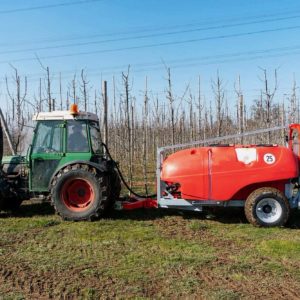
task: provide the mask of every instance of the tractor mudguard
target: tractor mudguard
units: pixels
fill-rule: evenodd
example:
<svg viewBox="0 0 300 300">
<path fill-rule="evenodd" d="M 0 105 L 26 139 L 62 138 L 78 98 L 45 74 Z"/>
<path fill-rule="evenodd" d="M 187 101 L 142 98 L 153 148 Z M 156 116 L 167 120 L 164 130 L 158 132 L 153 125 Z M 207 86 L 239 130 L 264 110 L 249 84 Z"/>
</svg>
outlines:
<svg viewBox="0 0 300 300">
<path fill-rule="evenodd" d="M 93 167 L 102 173 L 109 173 L 112 169 L 114 165 L 114 162 L 112 161 L 104 161 L 100 163 L 95 163 L 90 161 L 82 160 L 77 160 L 65 164 L 59 167 L 59 169 L 56 169 L 51 178 L 49 182 L 49 191 L 51 188 L 51 183 L 56 175 L 58 174 L 60 170 L 70 165 L 81 164 L 89 165 L 89 166 Z"/>
</svg>

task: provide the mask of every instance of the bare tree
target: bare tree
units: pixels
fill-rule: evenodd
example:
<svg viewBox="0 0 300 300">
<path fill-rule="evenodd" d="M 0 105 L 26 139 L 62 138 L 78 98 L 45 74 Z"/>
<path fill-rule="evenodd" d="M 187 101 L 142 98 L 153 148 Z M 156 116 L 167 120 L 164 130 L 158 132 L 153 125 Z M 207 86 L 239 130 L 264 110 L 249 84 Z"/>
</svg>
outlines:
<svg viewBox="0 0 300 300">
<path fill-rule="evenodd" d="M 271 92 L 270 86 L 268 81 L 267 70 L 265 69 L 260 68 L 263 72 L 263 79 L 264 87 L 263 94 L 265 98 L 265 113 L 266 111 L 265 122 L 267 128 L 271 128 L 272 118 L 272 104 L 273 99 L 278 87 L 277 74 L 277 69 L 274 70 L 274 86 Z M 271 132 L 268 132 L 268 143 L 270 143 L 271 139 Z"/>
<path fill-rule="evenodd" d="M 124 98 L 125 102 L 125 112 L 126 126 L 127 132 L 128 148 L 129 160 L 128 158 L 129 164 L 129 175 L 128 173 L 129 178 L 130 186 L 132 186 L 133 174 L 132 170 L 133 164 L 133 148 L 132 143 L 133 145 L 132 136 L 132 131 L 130 118 L 131 112 L 130 96 L 129 77 L 130 66 L 128 66 L 127 73 L 122 72 L 123 86 L 124 84 L 125 92 Z"/>
<path fill-rule="evenodd" d="M 148 168 L 147 170 L 148 156 L 148 104 L 149 100 L 148 95 L 148 81 L 146 76 L 145 83 L 144 101 L 143 114 L 143 162 L 143 167 L 144 183 L 146 194 L 147 196 L 148 194 L 148 181 L 147 174 Z"/>
<path fill-rule="evenodd" d="M 70 92 L 68 89 L 66 99 L 66 109 L 68 110 L 70 105 L 70 101 L 69 96 L 70 96 Z"/>
<path fill-rule="evenodd" d="M 223 109 L 225 93 L 224 90 L 223 82 L 220 77 L 218 71 L 216 81 L 212 81 L 212 89 L 214 94 L 216 110 L 216 117 L 217 133 L 216 133 L 218 137 L 222 135 L 222 129 L 224 118 L 224 109 Z"/>
<path fill-rule="evenodd" d="M 63 104 L 62 89 L 62 84 L 61 77 L 61 73 L 59 73 L 59 88 L 60 102 L 60 110 L 63 110 Z"/>
<path fill-rule="evenodd" d="M 72 93 L 73 103 L 79 104 L 78 101 L 76 94 L 76 88 L 77 90 L 76 81 L 76 74 L 74 74 L 74 76 L 72 80 L 71 85 Z"/>
<path fill-rule="evenodd" d="M 290 97 L 288 98 L 289 102 L 289 122 L 292 123 L 299 122 L 299 107 L 297 93 L 297 84 L 294 75 L 292 87 L 292 91 Z"/>
<path fill-rule="evenodd" d="M 102 90 L 103 108 L 103 118 L 104 136 L 104 143 L 108 145 L 108 102 L 107 85 L 107 81 L 103 80 L 105 81 L 102 81 Z"/>
<path fill-rule="evenodd" d="M 48 109 L 50 113 L 52 110 L 52 103 L 51 86 L 50 71 L 48 66 L 46 67 L 44 66 L 38 56 L 36 56 L 37 59 L 41 67 L 46 73 L 46 87 L 48 103 Z"/>
<path fill-rule="evenodd" d="M 98 114 L 98 105 L 97 101 L 98 97 L 97 95 L 97 91 L 95 88 L 94 95 L 94 111 L 97 116 Z"/>
<path fill-rule="evenodd" d="M 114 149 L 114 157 L 118 156 L 117 155 L 117 140 L 118 128 L 117 130 L 118 124 L 117 106 L 116 101 L 116 89 L 115 78 L 114 75 L 112 80 L 113 82 L 113 117 L 112 117 L 114 129 L 113 141 Z"/>
<path fill-rule="evenodd" d="M 193 96 L 190 88 L 189 90 L 189 96 L 186 100 L 187 104 L 188 102 L 189 110 L 189 116 L 188 131 L 189 141 L 192 141 L 194 138 L 194 133 L 195 127 L 194 129 L 193 114 L 193 105 L 194 101 Z"/>
<path fill-rule="evenodd" d="M 87 111 L 88 109 L 88 93 L 87 86 L 89 82 L 87 81 L 86 76 L 84 73 L 84 71 L 82 68 L 81 73 L 81 82 L 82 80 L 81 87 L 81 93 L 83 97 L 84 107 L 84 111 Z"/>
<path fill-rule="evenodd" d="M 173 96 L 172 88 L 171 73 L 170 68 L 166 67 L 167 75 L 167 84 L 166 97 L 169 103 L 170 116 L 171 128 L 171 143 L 174 144 L 175 144 L 175 111 L 174 104 L 175 100 Z"/>
<path fill-rule="evenodd" d="M 199 75 L 198 80 L 198 94 L 196 107 L 198 111 L 198 138 L 199 140 L 203 137 L 204 139 L 205 138 L 203 134 L 203 136 L 201 134 L 202 131 L 203 133 L 202 124 L 202 114 L 203 106 L 201 92 L 201 78 Z"/>
<path fill-rule="evenodd" d="M 23 133 L 25 123 L 24 116 L 24 110 L 25 100 L 27 93 L 27 78 L 25 75 L 24 82 L 24 90 L 25 91 L 21 92 L 21 79 L 18 73 L 18 71 L 15 67 L 11 65 L 14 71 L 14 75 L 13 79 L 14 83 L 14 92 L 10 91 L 7 76 L 6 79 L 6 85 L 7 93 L 12 103 L 13 109 L 13 114 L 11 127 L 12 133 L 12 137 L 14 148 L 19 153 L 21 153 L 23 144 L 21 143 L 24 138 Z"/>
</svg>

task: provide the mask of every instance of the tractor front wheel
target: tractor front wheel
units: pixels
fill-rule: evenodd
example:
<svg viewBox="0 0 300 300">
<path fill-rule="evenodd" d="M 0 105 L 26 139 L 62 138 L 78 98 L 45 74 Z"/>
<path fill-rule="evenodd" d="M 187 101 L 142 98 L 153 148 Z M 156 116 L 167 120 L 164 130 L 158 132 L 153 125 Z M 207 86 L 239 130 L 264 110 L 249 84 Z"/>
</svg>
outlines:
<svg viewBox="0 0 300 300">
<path fill-rule="evenodd" d="M 289 203 L 286 197 L 278 190 L 274 188 L 269 188 L 260 188 L 251 193 L 248 197 L 245 204 L 245 211 L 246 217 L 249 222 L 255 226 L 266 227 L 284 226 L 289 218 L 290 212 L 290 208 Z"/>
<path fill-rule="evenodd" d="M 52 202 L 56 211 L 63 219 L 76 221 L 85 220 L 91 220 L 99 217 L 105 213 L 109 204 L 109 198 L 107 194 L 107 176 L 98 173 L 95 169 L 85 165 L 76 164 L 76 165 L 66 167 L 57 174 L 52 182 L 52 188 L 51 192 Z"/>
</svg>

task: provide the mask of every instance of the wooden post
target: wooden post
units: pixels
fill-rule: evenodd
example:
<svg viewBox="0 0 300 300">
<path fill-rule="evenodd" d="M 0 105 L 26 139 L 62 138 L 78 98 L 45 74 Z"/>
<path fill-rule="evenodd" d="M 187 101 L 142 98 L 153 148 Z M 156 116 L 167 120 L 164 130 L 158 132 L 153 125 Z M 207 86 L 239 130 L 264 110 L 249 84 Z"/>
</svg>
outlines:
<svg viewBox="0 0 300 300">
<path fill-rule="evenodd" d="M 240 134 L 243 134 L 244 132 L 244 101 L 243 94 L 241 94 L 240 97 L 240 102 L 239 107 L 240 105 L 239 110 L 240 108 L 239 115 L 240 119 L 239 121 L 240 127 L 239 125 L 240 129 Z M 244 136 L 241 136 L 241 144 L 244 144 Z"/>
<path fill-rule="evenodd" d="M 103 98 L 104 114 L 103 118 L 104 132 L 104 142 L 107 146 L 108 144 L 108 104 L 107 87 L 107 81 L 103 81 L 102 84 Z"/>
<path fill-rule="evenodd" d="M 61 74 L 60 72 L 59 79 L 59 87 L 60 101 L 60 108 L 61 112 L 63 110 L 63 106 L 62 93 L 62 87 L 61 78 Z"/>
<path fill-rule="evenodd" d="M 51 92 L 51 88 L 50 75 L 49 68 L 48 66 L 46 70 L 47 74 L 47 86 L 48 102 L 48 107 L 50 113 L 51 111 L 52 105 Z"/>
</svg>

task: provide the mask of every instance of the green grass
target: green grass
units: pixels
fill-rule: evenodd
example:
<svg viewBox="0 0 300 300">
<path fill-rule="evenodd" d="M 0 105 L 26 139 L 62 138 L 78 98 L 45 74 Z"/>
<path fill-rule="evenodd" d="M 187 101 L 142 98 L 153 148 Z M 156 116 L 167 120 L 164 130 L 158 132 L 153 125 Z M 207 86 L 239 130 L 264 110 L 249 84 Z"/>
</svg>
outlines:
<svg viewBox="0 0 300 300">
<path fill-rule="evenodd" d="M 258 247 L 258 250 L 262 253 L 269 256 L 274 257 L 285 259 L 294 260 L 299 260 L 300 254 L 300 245 L 299 241 L 289 240 L 270 240 L 266 241 L 262 241 Z"/>
<path fill-rule="evenodd" d="M 143 210 L 128 212 L 115 212 L 111 218 L 92 222 L 63 222 L 52 210 L 48 204 L 39 204 L 29 203 L 24 205 L 18 215 L 10 216 L 4 213 L 0 215 L 0 299 L 59 298 L 59 297 L 85 299 L 112 298 L 133 299 L 175 298 L 231 299 L 250 298 L 289 298 L 300 294 L 300 245 L 300 231 L 297 227 L 299 214 L 295 217 L 295 222 L 288 228 L 257 229 L 246 223 L 240 214 L 226 216 L 223 212 L 212 219 L 206 219 L 205 214 L 181 213 L 164 210 Z"/>
</svg>

